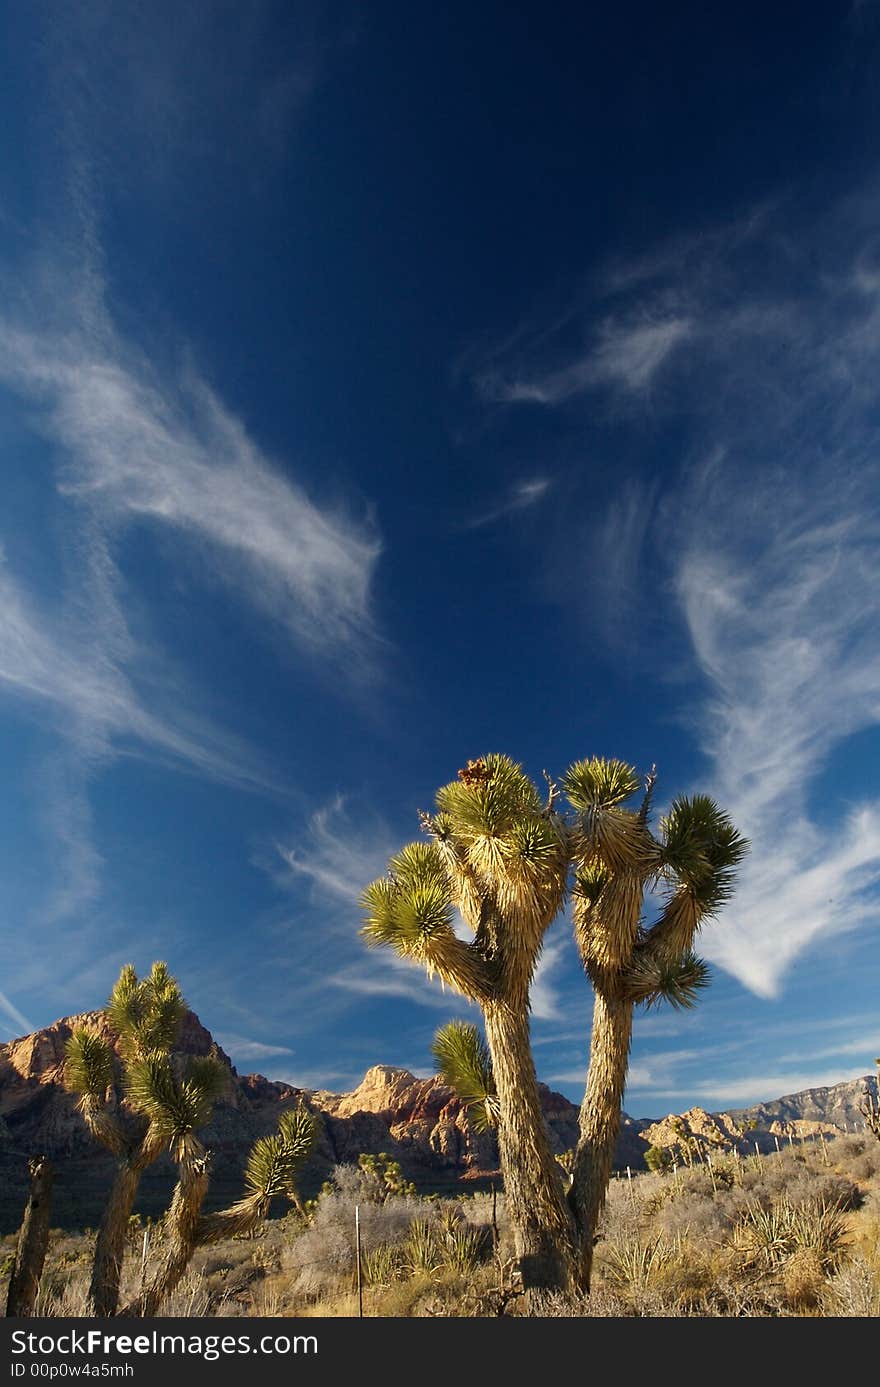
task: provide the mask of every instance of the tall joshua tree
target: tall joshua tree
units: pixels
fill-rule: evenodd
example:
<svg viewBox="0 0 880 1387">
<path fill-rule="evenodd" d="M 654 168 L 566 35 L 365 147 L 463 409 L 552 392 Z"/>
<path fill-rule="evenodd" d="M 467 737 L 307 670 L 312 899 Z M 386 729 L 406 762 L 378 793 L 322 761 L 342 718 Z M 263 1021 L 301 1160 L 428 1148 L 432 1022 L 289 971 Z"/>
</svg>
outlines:
<svg viewBox="0 0 880 1387">
<path fill-rule="evenodd" d="M 579 1233 L 580 1284 L 589 1289 L 595 1229 L 607 1190 L 620 1122 L 635 1006 L 651 1007 L 665 1000 L 676 1008 L 691 1007 L 709 980 L 706 965 L 692 952 L 699 926 L 731 896 L 736 869 L 748 846 L 716 804 L 706 796 L 676 799 L 656 838 L 648 826 L 655 775 L 649 774 L 639 806 L 628 804 L 642 787 L 633 768 L 619 761 L 596 758 L 574 763 L 562 782 L 576 816 L 569 832 L 573 869 L 573 922 L 579 953 L 595 994 L 589 1068 L 580 1115 L 571 1196 Z M 666 901 L 657 922 L 646 929 L 642 913 L 647 888 L 664 890 Z"/>
<path fill-rule="evenodd" d="M 631 766 L 598 759 L 574 763 L 563 783 L 574 816 L 559 812 L 553 783 L 545 802 L 524 772 L 507 757 L 494 755 L 471 763 L 437 794 L 437 814 L 420 816 L 430 842 L 411 844 L 390 861 L 388 876 L 373 883 L 364 894 L 367 942 L 391 946 L 481 1006 L 492 1073 L 483 1074 L 474 1034 L 453 1036 L 452 1054 L 440 1054 L 441 1066 L 454 1082 L 456 1071 L 470 1084 L 475 1105 L 489 1098 L 494 1083 L 500 1159 L 524 1286 L 536 1292 L 588 1288 L 595 1228 L 609 1179 L 628 1061 L 633 1008 L 666 1000 L 677 1006 L 691 1005 L 706 980 L 706 968 L 691 952 L 699 922 L 725 899 L 745 844 L 714 804 L 704 797 L 677 801 L 657 840 L 648 829 L 653 773 L 637 810 L 626 806 L 640 784 Z M 562 907 L 571 886 L 576 938 L 596 996 L 589 1071 L 570 1191 L 566 1194 L 547 1140 L 529 1039 L 529 989 L 546 931 Z M 664 882 L 671 890 L 660 920 L 648 931 L 641 918 L 645 890 Z M 473 940 L 459 939 L 453 926 L 456 908 L 473 932 Z"/>
<path fill-rule="evenodd" d="M 187 1008 L 178 986 L 164 963 L 156 962 L 147 977 L 140 981 L 132 965 L 123 968 L 106 1008 L 106 1019 L 117 1040 L 121 1065 L 107 1036 L 87 1027 L 77 1027 L 68 1041 L 65 1068 L 65 1085 L 78 1095 L 78 1106 L 92 1135 L 111 1151 L 117 1161 L 113 1183 L 98 1230 L 89 1295 L 89 1312 L 101 1317 L 116 1314 L 128 1223 L 144 1170 L 158 1158 L 167 1144 L 164 1128 L 138 1102 L 136 1093 L 130 1093 L 132 1079 L 147 1065 L 157 1073 L 171 1075 L 171 1053 Z M 214 1082 L 214 1070 L 193 1063 L 187 1090 L 194 1101 L 201 1083 Z M 119 1096 L 129 1095 L 129 1103 L 123 1106 Z"/>
<path fill-rule="evenodd" d="M 576 1263 L 575 1227 L 547 1140 L 529 1037 L 529 991 L 545 933 L 563 905 L 569 862 L 568 834 L 550 796 L 545 804 L 533 783 L 509 757 L 493 755 L 467 765 L 456 780 L 437 791 L 437 814 L 421 816 L 430 841 L 410 844 L 389 861 L 389 875 L 372 883 L 364 892 L 366 942 L 390 946 L 477 1004 L 482 1011 L 497 1096 L 499 1150 L 506 1195 L 524 1287 L 537 1293 L 564 1288 L 574 1279 Z M 457 910 L 474 936 L 471 940 L 459 938 L 454 929 Z"/>
</svg>

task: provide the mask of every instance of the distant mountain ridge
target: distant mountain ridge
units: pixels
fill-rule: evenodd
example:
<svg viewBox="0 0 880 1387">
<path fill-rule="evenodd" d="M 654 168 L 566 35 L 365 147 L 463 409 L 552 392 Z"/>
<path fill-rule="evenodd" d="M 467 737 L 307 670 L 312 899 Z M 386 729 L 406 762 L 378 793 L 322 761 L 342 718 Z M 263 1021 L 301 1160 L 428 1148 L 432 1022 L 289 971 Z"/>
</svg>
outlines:
<svg viewBox="0 0 880 1387">
<path fill-rule="evenodd" d="M 255 1074 L 240 1076 L 222 1050 L 218 1052 L 227 1074 L 226 1088 L 203 1135 L 214 1156 L 209 1208 L 230 1202 L 241 1194 L 241 1174 L 252 1140 L 274 1129 L 280 1113 L 302 1100 L 322 1116 L 322 1136 L 302 1179 L 305 1193 L 314 1193 L 336 1164 L 356 1160 L 361 1152 L 388 1153 L 422 1191 L 465 1189 L 498 1176 L 498 1154 L 494 1134 L 474 1132 L 460 1099 L 438 1077 L 418 1078 L 402 1068 L 374 1065 L 352 1093 L 342 1094 L 302 1089 Z M 53 1224 L 66 1227 L 95 1226 L 113 1170 L 113 1158 L 91 1138 L 62 1079 L 65 1044 L 75 1025 L 90 1025 L 112 1038 L 103 1013 L 95 1012 L 62 1019 L 49 1027 L 0 1046 L 0 1234 L 18 1226 L 26 1190 L 26 1156 L 46 1153 L 57 1168 Z M 772 1150 L 779 1133 L 811 1134 L 807 1129 L 861 1125 L 860 1102 L 866 1090 L 876 1093 L 876 1079 L 868 1077 L 713 1116 L 698 1108 L 683 1116 L 689 1131 L 715 1145 L 737 1142 L 736 1130 L 754 1121 L 745 1149 Z M 671 1136 L 670 1120 L 633 1119 L 624 1114 L 616 1155 L 617 1168 L 643 1169 L 647 1146 Z M 577 1138 L 577 1106 L 542 1084 L 542 1103 L 552 1146 L 558 1154 L 574 1146 Z M 144 1174 L 137 1210 L 157 1214 L 165 1208 L 176 1174 L 169 1158 L 165 1156 Z M 185 1018 L 177 1050 L 184 1055 L 208 1054 L 214 1040 L 192 1011 Z"/>
</svg>

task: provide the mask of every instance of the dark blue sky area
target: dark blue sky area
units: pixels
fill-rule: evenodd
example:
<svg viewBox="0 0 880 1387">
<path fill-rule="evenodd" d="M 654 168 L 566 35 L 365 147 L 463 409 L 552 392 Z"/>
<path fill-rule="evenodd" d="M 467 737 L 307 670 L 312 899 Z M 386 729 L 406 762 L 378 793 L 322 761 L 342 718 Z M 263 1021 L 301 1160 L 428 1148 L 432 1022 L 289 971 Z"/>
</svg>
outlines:
<svg viewBox="0 0 880 1387">
<path fill-rule="evenodd" d="M 880 275 L 876 3 L 709 6 L 172 4 L 1 5 L 0 82 L 0 714 L 5 832 L 0 837 L 0 1027 L 8 1036 L 102 1002 L 122 962 L 167 957 L 193 1005 L 240 1066 L 314 1085 L 345 1088 L 375 1061 L 428 1070 L 433 1029 L 464 1004 L 360 943 L 358 895 L 467 757 L 505 750 L 537 777 L 592 753 L 659 767 L 660 810 L 676 793 L 705 788 L 722 802 L 754 845 L 734 903 L 702 936 L 716 981 L 697 1013 L 640 1021 L 626 1105 L 636 1114 L 747 1102 L 866 1072 L 875 1053 L 880 809 L 875 796 L 880 660 L 876 610 Z M 591 1000 L 563 920 L 551 931 L 532 999 L 540 1075 L 576 1098 L 582 1088 Z"/>
</svg>

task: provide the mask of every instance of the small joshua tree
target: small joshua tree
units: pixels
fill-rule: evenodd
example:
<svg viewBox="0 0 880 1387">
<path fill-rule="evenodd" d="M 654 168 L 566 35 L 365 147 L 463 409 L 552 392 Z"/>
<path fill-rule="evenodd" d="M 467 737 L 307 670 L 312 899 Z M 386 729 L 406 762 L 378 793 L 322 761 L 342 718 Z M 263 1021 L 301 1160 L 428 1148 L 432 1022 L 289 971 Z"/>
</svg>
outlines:
<svg viewBox="0 0 880 1387">
<path fill-rule="evenodd" d="M 113 1182 L 98 1231 L 89 1295 L 89 1312 L 101 1317 L 116 1314 L 127 1229 L 142 1175 L 168 1145 L 162 1120 L 156 1121 L 138 1102 L 138 1080 L 148 1067 L 164 1085 L 169 1103 L 179 1102 L 178 1086 L 173 1076 L 171 1053 L 187 1008 L 177 984 L 164 963 L 156 962 L 147 978 L 140 980 L 131 964 L 123 968 L 106 1008 L 107 1025 L 117 1040 L 119 1059 L 108 1037 L 89 1027 L 77 1027 L 68 1041 L 64 1074 L 66 1086 L 78 1095 L 78 1107 L 91 1133 L 118 1159 Z M 213 1097 L 219 1078 L 219 1065 L 193 1061 L 184 1085 L 186 1100 L 192 1104 L 207 1101 L 206 1084 Z M 120 1092 L 130 1098 L 126 1109 L 119 1101 Z"/>
<path fill-rule="evenodd" d="M 547 1291 L 589 1289 L 595 1231 L 609 1182 L 628 1064 L 634 1007 L 667 1001 L 678 1008 L 692 1006 L 708 979 L 707 968 L 692 952 L 697 930 L 731 894 L 734 873 L 747 845 L 713 801 L 704 796 L 677 799 L 656 838 L 648 827 L 655 774 L 648 775 L 639 805 L 627 804 L 641 787 L 634 769 L 622 762 L 595 758 L 574 763 L 561 782 L 574 816 L 564 816 L 557 807 L 559 792 L 551 780 L 546 802 L 519 766 L 503 755 L 468 762 L 456 781 L 438 790 L 436 814 L 420 816 L 430 842 L 410 844 L 390 860 L 388 874 L 364 892 L 367 943 L 392 947 L 473 1001 L 483 1012 L 489 1065 L 477 1052 L 478 1032 L 464 1028 L 448 1036 L 439 1059 L 452 1082 L 459 1073 L 468 1107 L 487 1115 L 490 1096 L 497 1109 L 499 1152 L 522 1281 L 537 1308 Z M 547 1138 L 529 1038 L 529 990 L 545 935 L 570 890 L 575 936 L 595 997 L 590 1059 L 570 1189 L 566 1195 Z M 657 922 L 647 929 L 642 913 L 646 890 L 666 887 L 666 904 Z M 453 926 L 457 909 L 474 935 L 471 941 L 459 938 Z"/>
<path fill-rule="evenodd" d="M 227 1073 L 215 1050 L 204 1056 L 176 1057 L 173 1052 L 187 1008 L 177 984 L 164 963 L 155 963 L 148 977 L 140 981 L 131 965 L 123 968 L 106 1010 L 107 1023 L 117 1039 L 118 1059 L 108 1038 L 87 1026 L 75 1029 L 68 1043 L 65 1070 L 66 1085 L 79 1095 L 78 1106 L 93 1134 L 117 1156 L 116 1174 L 98 1232 L 90 1290 L 90 1310 L 97 1316 L 111 1316 L 117 1312 L 120 1280 L 131 1214 L 143 1170 L 167 1149 L 180 1169 L 167 1219 L 167 1235 L 162 1259 L 140 1302 L 127 1308 L 126 1314 L 153 1313 L 182 1277 L 196 1246 L 229 1234 L 249 1232 L 267 1215 L 272 1198 L 281 1193 L 296 1201 L 294 1175 L 313 1147 L 317 1120 L 303 1108 L 282 1115 L 277 1134 L 257 1140 L 247 1164 L 245 1197 L 230 1209 L 203 1217 L 201 1211 L 209 1183 L 210 1157 L 198 1137 L 226 1083 Z"/>
<path fill-rule="evenodd" d="M 860 1105 L 860 1110 L 865 1119 L 866 1128 L 880 1141 L 880 1057 L 874 1061 L 878 1068 L 878 1076 L 875 1082 L 878 1096 L 876 1100 L 868 1089 Z"/>
</svg>

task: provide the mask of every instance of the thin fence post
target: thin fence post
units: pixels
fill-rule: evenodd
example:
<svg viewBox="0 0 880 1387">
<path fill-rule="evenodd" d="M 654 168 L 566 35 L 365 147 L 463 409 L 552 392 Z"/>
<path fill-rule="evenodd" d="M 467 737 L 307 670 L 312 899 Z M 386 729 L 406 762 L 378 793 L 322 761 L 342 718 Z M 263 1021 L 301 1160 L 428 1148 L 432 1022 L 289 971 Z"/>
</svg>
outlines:
<svg viewBox="0 0 880 1387">
<path fill-rule="evenodd" d="M 142 1310 L 143 1310 L 146 1280 L 146 1271 L 149 1253 L 150 1237 L 150 1233 L 149 1224 L 146 1224 L 144 1229 L 140 1273 L 140 1295 Z"/>
<path fill-rule="evenodd" d="M 359 1205 L 355 1205 L 355 1214 L 356 1248 L 357 1278 L 358 1308 L 358 1316 L 363 1318 L 362 1258 L 361 1235 L 359 1209 Z"/>
</svg>

